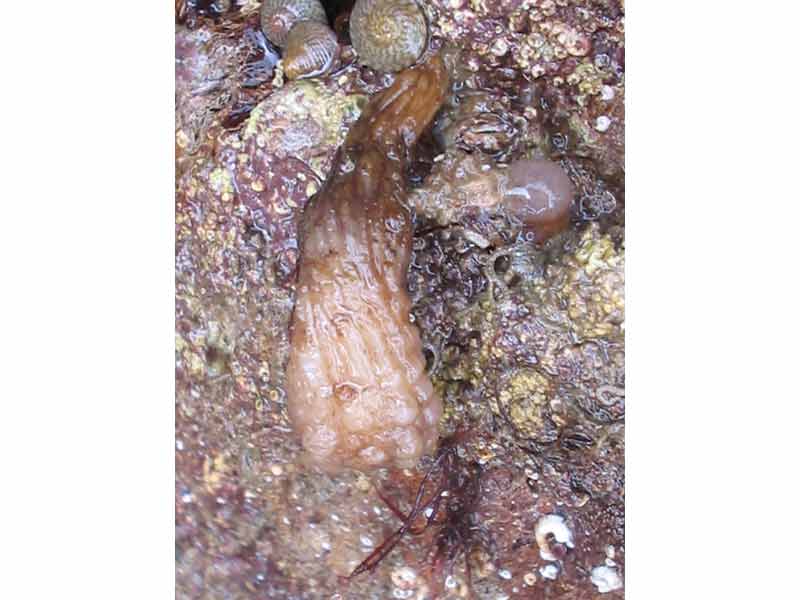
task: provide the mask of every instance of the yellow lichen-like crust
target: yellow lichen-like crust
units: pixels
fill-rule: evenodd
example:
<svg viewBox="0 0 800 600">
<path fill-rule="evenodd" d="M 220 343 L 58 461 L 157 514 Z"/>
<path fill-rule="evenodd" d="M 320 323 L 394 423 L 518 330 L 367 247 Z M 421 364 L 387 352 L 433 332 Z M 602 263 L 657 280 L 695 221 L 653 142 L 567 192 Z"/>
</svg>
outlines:
<svg viewBox="0 0 800 600">
<path fill-rule="evenodd" d="M 576 333 L 583 339 L 591 339 L 610 335 L 616 329 L 624 327 L 624 254 L 618 251 L 608 236 L 591 236 L 589 231 L 582 238 L 573 258 L 567 263 L 570 268 L 560 291 L 566 303 L 569 316 L 576 321 Z"/>
<path fill-rule="evenodd" d="M 430 63 L 401 73 L 390 88 L 373 98 L 351 130 L 335 162 L 331 177 L 308 205 L 303 217 L 296 303 L 293 318 L 286 387 L 290 417 L 311 461 L 332 472 L 345 466 L 365 470 L 387 466 L 412 467 L 423 454 L 434 449 L 438 436 L 437 425 L 443 407 L 426 373 L 419 332 L 409 320 L 411 304 L 405 285 L 411 250 L 411 219 L 403 204 L 403 172 L 409 148 L 429 124 L 442 102 L 448 82 L 442 62 L 437 58 Z"/>
<path fill-rule="evenodd" d="M 550 381 L 542 374 L 532 369 L 511 369 L 508 374 L 502 381 L 502 387 L 498 395 L 489 397 L 489 405 L 496 414 L 503 415 L 508 419 L 517 432 L 521 433 L 526 439 L 537 439 L 545 428 L 545 421 L 552 391 Z"/>
<path fill-rule="evenodd" d="M 322 179 L 326 176 L 330 168 L 332 155 L 320 149 L 336 148 L 344 141 L 348 126 L 358 117 L 366 101 L 366 96 L 335 91 L 315 80 L 302 80 L 293 82 L 271 94 L 253 109 L 244 130 L 242 138 L 246 143 L 254 139 L 258 145 L 271 155 L 282 157 L 290 156 L 302 160 Z"/>
<path fill-rule="evenodd" d="M 414 0 L 357 0 L 350 18 L 350 33 L 353 45 L 362 63 L 380 71 L 395 72 L 414 64 L 425 50 L 428 35 L 426 19 L 421 9 Z"/>
</svg>

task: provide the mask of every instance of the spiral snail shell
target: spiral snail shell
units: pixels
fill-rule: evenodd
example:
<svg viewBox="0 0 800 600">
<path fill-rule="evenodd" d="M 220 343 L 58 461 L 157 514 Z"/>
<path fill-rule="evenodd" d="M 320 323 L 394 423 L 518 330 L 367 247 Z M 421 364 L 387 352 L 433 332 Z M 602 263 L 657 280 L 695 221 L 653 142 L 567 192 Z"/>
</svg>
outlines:
<svg viewBox="0 0 800 600">
<path fill-rule="evenodd" d="M 339 47 L 336 35 L 326 24 L 313 21 L 302 21 L 293 26 L 289 33 L 284 54 L 284 73 L 288 79 L 299 79 L 318 76 L 328 72 L 338 59 L 339 53 Z"/>
<path fill-rule="evenodd" d="M 350 17 L 350 33 L 353 46 L 363 64 L 380 71 L 393 72 L 399 71 L 415 63 L 426 48 L 428 34 L 426 19 L 420 6 L 413 0 L 357 0 Z"/>
<path fill-rule="evenodd" d="M 327 19 L 325 11 L 319 0 L 264 0 L 260 11 L 261 26 L 264 33 L 269 40 L 281 48 L 285 48 L 290 31 L 297 22 L 310 20 L 327 25 Z"/>
</svg>

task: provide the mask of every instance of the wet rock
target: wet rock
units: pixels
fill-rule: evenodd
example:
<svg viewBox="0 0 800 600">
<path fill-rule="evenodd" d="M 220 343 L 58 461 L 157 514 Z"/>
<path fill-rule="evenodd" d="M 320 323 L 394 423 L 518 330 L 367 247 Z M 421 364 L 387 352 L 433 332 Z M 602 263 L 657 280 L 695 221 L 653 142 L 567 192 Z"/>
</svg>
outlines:
<svg viewBox="0 0 800 600">
<path fill-rule="evenodd" d="M 624 512 L 624 8 L 621 2 L 569 0 L 432 0 L 423 4 L 430 32 L 430 52 L 451 53 L 456 101 L 441 114 L 440 134 L 419 157 L 415 189 L 427 187 L 458 153 L 470 156 L 465 178 L 527 156 L 559 162 L 576 188 L 576 205 L 568 231 L 539 246 L 490 219 L 439 220 L 444 203 L 416 204 L 412 262 L 407 276 L 414 322 L 420 329 L 431 379 L 444 400 L 443 436 L 463 427 L 474 430 L 477 438 L 457 449 L 464 464 L 480 464 L 482 499 L 472 518 L 493 543 L 473 552 L 472 595 L 477 598 L 519 597 L 622 598 L 625 575 Z M 372 573 L 343 587 L 338 577 L 347 575 L 401 522 L 376 493 L 375 484 L 388 486 L 405 510 L 430 463 L 406 470 L 377 473 L 371 483 L 346 472 L 333 479 L 299 465 L 300 447 L 286 415 L 285 369 L 297 252 L 297 218 L 330 169 L 334 154 L 367 97 L 389 86 L 394 77 L 359 65 L 344 34 L 340 69 L 314 81 L 284 84 L 276 51 L 260 33 L 258 0 L 246 0 L 223 10 L 198 9 L 197 3 L 184 3 L 176 36 L 176 588 L 177 597 L 279 598 L 391 597 L 395 592 L 429 598 L 439 581 L 425 560 L 431 538 L 409 535 Z M 540 518 L 558 514 L 572 533 L 574 548 L 552 536 L 544 559 L 534 534 Z M 467 594 L 467 576 L 460 560 L 445 589 L 450 595 Z M 449 207 L 464 189 L 453 185 Z"/>
</svg>

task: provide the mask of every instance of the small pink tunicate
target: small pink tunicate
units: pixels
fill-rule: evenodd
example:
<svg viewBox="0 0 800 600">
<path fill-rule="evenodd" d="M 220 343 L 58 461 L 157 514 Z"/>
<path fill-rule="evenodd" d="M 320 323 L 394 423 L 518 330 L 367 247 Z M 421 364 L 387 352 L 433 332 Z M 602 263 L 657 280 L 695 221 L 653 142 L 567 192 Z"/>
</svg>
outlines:
<svg viewBox="0 0 800 600">
<path fill-rule="evenodd" d="M 522 159 L 513 162 L 507 172 L 507 179 L 501 203 L 503 209 L 521 221 L 534 232 L 537 241 L 541 242 L 564 230 L 568 226 L 571 206 L 575 192 L 574 187 L 564 170 L 557 163 L 542 159 Z"/>
</svg>

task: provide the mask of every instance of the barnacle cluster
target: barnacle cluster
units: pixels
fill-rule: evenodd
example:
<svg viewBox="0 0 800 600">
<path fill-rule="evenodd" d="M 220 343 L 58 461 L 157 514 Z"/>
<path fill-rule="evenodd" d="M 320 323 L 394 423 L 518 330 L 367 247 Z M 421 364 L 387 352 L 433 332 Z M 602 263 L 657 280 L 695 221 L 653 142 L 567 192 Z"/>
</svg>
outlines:
<svg viewBox="0 0 800 600">
<path fill-rule="evenodd" d="M 570 153 L 580 152 L 593 159 L 606 176 L 620 177 L 624 169 L 624 139 L 625 43 L 624 39 L 625 7 L 621 0 L 431 0 L 424 5 L 433 36 L 459 48 L 466 87 L 476 89 L 504 89 L 528 121 L 530 138 L 537 143 L 557 135 Z"/>
<path fill-rule="evenodd" d="M 429 344 L 438 358 L 434 375 L 445 397 L 445 417 L 460 420 L 453 411 L 478 416 L 489 406 L 501 423 L 524 448 L 540 450 L 550 446 L 570 429 L 570 423 L 594 422 L 613 423 L 624 416 L 624 258 L 618 245 L 594 223 L 581 232 L 568 234 L 546 252 L 533 253 L 530 242 L 518 241 L 496 249 L 466 248 L 476 264 L 482 265 L 484 291 L 474 295 L 472 303 L 465 306 L 447 296 L 435 302 L 423 296 L 425 280 L 433 279 L 422 271 L 411 270 L 417 316 L 424 323 L 437 320 L 449 326 L 440 336 L 428 326 L 423 331 L 423 343 Z M 446 318 L 431 311 L 443 301 L 456 309 Z M 420 248 L 414 261 L 428 261 L 429 249 Z M 462 273 L 466 265 L 455 265 Z"/>
<path fill-rule="evenodd" d="M 331 166 L 333 154 L 345 137 L 348 128 L 358 117 L 365 102 L 365 97 L 359 94 L 344 94 L 316 80 L 290 82 L 278 90 L 254 108 L 242 131 L 242 140 L 250 146 L 256 157 L 290 159 L 303 163 L 311 168 L 320 180 L 326 176 Z M 310 186 L 309 197 L 320 188 L 317 182 Z"/>
</svg>

